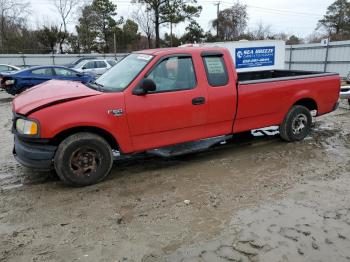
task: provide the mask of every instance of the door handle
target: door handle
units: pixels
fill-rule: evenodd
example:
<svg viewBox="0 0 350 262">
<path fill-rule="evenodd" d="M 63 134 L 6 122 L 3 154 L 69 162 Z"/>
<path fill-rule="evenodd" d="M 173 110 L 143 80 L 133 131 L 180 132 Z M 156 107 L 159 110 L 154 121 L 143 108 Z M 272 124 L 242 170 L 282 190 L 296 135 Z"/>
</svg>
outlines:
<svg viewBox="0 0 350 262">
<path fill-rule="evenodd" d="M 205 98 L 203 97 L 197 97 L 192 99 L 192 104 L 195 105 L 200 105 L 205 103 Z"/>
</svg>

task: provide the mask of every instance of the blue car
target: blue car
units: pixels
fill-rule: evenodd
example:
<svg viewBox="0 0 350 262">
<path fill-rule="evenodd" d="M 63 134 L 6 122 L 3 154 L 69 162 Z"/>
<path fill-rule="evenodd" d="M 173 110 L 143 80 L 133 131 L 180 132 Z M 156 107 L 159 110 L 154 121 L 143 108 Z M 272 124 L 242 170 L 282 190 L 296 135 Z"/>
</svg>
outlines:
<svg viewBox="0 0 350 262">
<path fill-rule="evenodd" d="M 18 94 L 29 88 L 42 83 L 46 81 L 54 79 L 57 80 L 63 80 L 78 81 L 83 83 L 87 83 L 93 81 L 95 77 L 91 74 L 78 72 L 72 69 L 61 66 L 37 66 L 14 72 L 0 72 L 0 78 L 1 88 L 5 89 L 6 92 L 12 95 Z"/>
</svg>

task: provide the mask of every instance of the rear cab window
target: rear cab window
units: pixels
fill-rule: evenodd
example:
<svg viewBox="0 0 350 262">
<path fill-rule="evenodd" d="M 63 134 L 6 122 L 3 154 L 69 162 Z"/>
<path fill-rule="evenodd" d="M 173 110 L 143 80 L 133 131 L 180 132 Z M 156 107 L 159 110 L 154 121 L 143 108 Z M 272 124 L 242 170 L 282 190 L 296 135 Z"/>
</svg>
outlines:
<svg viewBox="0 0 350 262">
<path fill-rule="evenodd" d="M 225 62 L 223 58 L 223 55 L 219 54 L 217 55 L 206 55 L 202 56 L 203 61 L 205 68 L 208 82 L 210 86 L 215 87 L 223 86 L 227 85 L 229 79 L 227 70 Z"/>
</svg>

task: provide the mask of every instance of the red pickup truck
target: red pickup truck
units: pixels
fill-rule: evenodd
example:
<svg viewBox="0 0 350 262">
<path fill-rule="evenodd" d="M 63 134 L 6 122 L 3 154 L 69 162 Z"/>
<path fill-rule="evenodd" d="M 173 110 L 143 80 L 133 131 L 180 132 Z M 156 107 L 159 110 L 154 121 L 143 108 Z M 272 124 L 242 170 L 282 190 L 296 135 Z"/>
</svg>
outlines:
<svg viewBox="0 0 350 262">
<path fill-rule="evenodd" d="M 242 73 L 237 73 L 229 51 L 222 48 L 210 48 L 192 47 L 148 50 L 132 53 L 93 83 L 85 84 L 73 82 L 52 80 L 31 88 L 15 98 L 13 102 L 13 130 L 15 138 L 14 155 L 23 166 L 39 169 L 50 169 L 54 167 L 60 178 L 67 184 L 78 186 L 90 185 L 100 181 L 110 172 L 114 158 L 143 151 L 163 156 L 172 156 L 205 149 L 228 139 L 232 134 L 274 125 L 280 126 L 280 136 L 287 141 L 300 141 L 309 134 L 312 122 L 311 111 L 316 110 L 318 116 L 336 110 L 340 88 L 340 78 L 338 74 L 298 71 L 276 70 Z"/>
</svg>

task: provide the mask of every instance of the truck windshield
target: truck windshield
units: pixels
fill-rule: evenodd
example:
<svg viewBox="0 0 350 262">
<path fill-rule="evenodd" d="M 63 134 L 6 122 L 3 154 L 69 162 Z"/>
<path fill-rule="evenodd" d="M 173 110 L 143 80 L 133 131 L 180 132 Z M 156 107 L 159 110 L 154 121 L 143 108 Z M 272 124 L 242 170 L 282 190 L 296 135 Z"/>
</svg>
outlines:
<svg viewBox="0 0 350 262">
<path fill-rule="evenodd" d="M 123 91 L 137 76 L 150 61 L 153 57 L 152 55 L 140 54 L 130 54 L 101 76 L 95 82 L 101 89 L 101 91 L 105 91 L 114 92 Z"/>
</svg>

